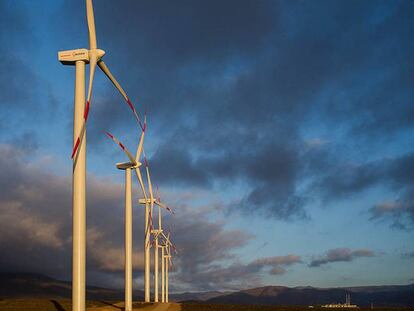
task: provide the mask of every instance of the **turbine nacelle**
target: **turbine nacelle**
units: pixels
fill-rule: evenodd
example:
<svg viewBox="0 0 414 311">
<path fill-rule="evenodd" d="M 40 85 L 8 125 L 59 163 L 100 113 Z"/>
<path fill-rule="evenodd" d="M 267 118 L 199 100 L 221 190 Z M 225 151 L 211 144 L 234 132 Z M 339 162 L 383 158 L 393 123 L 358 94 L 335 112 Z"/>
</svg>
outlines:
<svg viewBox="0 0 414 311">
<path fill-rule="evenodd" d="M 157 200 L 154 198 L 155 199 L 148 198 L 146 199 L 139 199 L 139 204 L 149 204 L 153 203 L 157 204 Z"/>
<path fill-rule="evenodd" d="M 116 166 L 118 169 L 123 170 L 130 169 L 135 167 L 135 163 L 129 162 L 123 162 L 121 163 L 117 163 Z"/>
<path fill-rule="evenodd" d="M 131 169 L 135 169 L 141 166 L 143 164 L 140 162 L 134 162 L 136 163 L 130 162 L 121 162 L 116 164 L 116 167 L 121 170 Z"/>
<path fill-rule="evenodd" d="M 83 62 L 89 63 L 89 50 L 82 48 L 84 49 L 79 49 L 60 51 L 58 53 L 58 59 L 62 64 L 67 65 L 74 65 L 78 61 L 85 61 Z"/>
<path fill-rule="evenodd" d="M 58 52 L 58 59 L 62 64 L 67 65 L 75 65 L 76 61 L 84 61 L 85 63 L 89 63 L 89 60 L 94 56 L 92 55 L 96 56 L 96 60 L 98 61 L 105 55 L 105 51 L 101 49 L 94 49 L 90 50 L 83 48 L 80 49 L 68 50 Z"/>
</svg>

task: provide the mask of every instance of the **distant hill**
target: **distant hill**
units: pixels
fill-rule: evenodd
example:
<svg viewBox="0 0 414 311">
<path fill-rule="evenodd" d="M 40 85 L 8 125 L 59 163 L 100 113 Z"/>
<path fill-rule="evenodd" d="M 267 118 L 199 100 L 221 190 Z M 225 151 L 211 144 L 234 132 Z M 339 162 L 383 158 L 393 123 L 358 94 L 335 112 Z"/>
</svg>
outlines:
<svg viewBox="0 0 414 311">
<path fill-rule="evenodd" d="M 71 283 L 69 282 L 56 280 L 40 274 L 26 273 L 0 273 L 0 298 L 71 298 Z M 87 289 L 87 298 L 94 300 L 120 300 L 124 299 L 124 294 L 123 290 L 119 290 L 88 286 Z M 143 300 L 143 292 L 136 290 L 134 293 L 134 299 Z"/>
<path fill-rule="evenodd" d="M 344 302 L 346 294 L 351 294 L 351 302 L 361 306 L 368 306 L 372 303 L 376 306 L 401 306 L 414 307 L 414 284 L 409 285 L 371 286 L 334 288 L 298 287 L 268 286 L 232 292 L 211 291 L 207 292 L 189 292 L 170 295 L 170 300 L 178 302 L 191 301 L 224 304 L 234 304 L 291 305 L 316 305 Z M 43 275 L 28 273 L 0 273 L 0 299 L 5 298 L 71 298 L 71 282 L 59 281 Z M 120 290 L 87 286 L 87 298 L 91 300 L 124 300 L 124 290 Z M 134 300 L 142 301 L 144 296 L 142 291 L 134 290 Z"/>
<path fill-rule="evenodd" d="M 234 292 L 232 292 L 208 291 L 210 292 L 188 292 L 176 294 L 170 294 L 170 300 L 180 302 L 202 301 L 206 301 L 213 298 L 222 296 L 227 295 L 232 293 Z"/>
<path fill-rule="evenodd" d="M 269 286 L 244 290 L 224 295 L 214 297 L 205 301 L 211 303 L 229 303 L 233 304 L 238 303 L 245 304 L 284 305 L 318 305 L 332 303 L 344 303 L 346 294 L 351 294 L 352 303 L 362 306 L 370 306 L 372 302 L 376 306 L 414 306 L 414 284 L 409 285 L 391 286 L 372 286 L 360 287 L 338 288 L 292 287 L 294 288 L 279 286 Z"/>
</svg>

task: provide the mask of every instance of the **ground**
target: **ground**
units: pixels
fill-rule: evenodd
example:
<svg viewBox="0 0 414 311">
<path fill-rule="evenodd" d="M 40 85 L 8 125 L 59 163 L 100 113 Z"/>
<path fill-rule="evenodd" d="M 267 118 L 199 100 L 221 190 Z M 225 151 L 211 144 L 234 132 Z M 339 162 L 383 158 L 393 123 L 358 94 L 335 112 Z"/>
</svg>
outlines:
<svg viewBox="0 0 414 311">
<path fill-rule="evenodd" d="M 0 311 L 67 311 L 71 311 L 71 301 L 67 299 L 2 299 L 0 302 Z M 124 306 L 123 302 L 97 301 L 87 301 L 87 311 L 115 311 L 124 310 L 123 306 Z M 165 304 L 156 304 L 134 303 L 133 310 L 154 311 L 180 311 L 181 309 L 180 304 L 173 303 Z"/>
<path fill-rule="evenodd" d="M 133 310 L 154 311 L 240 311 L 299 311 L 312 310 L 314 311 L 341 310 L 337 309 L 315 308 L 311 309 L 306 307 L 291 307 L 269 306 L 237 305 L 226 304 L 228 305 L 217 304 L 193 303 L 146 304 L 144 303 L 134 303 Z M 0 311 L 71 311 L 71 302 L 67 299 L 0 299 Z M 98 301 L 87 301 L 87 311 L 115 311 L 124 310 L 122 302 Z M 402 310 L 407 311 L 414 311 L 414 308 L 374 308 L 378 311 L 385 311 L 389 310 L 396 311 Z M 358 311 L 368 311 L 368 308 L 364 309 L 362 308 Z"/>
</svg>

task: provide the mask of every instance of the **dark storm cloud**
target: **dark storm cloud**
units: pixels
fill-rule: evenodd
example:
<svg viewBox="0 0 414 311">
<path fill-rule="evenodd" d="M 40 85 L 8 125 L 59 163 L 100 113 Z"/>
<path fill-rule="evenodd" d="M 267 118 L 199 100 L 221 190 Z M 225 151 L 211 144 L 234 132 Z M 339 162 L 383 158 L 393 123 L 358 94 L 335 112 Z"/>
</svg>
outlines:
<svg viewBox="0 0 414 311">
<path fill-rule="evenodd" d="M 396 199 L 384 202 L 380 202 L 370 208 L 371 220 L 390 219 L 393 227 L 401 229 L 412 229 L 414 222 L 414 198 L 412 184 L 414 181 L 414 154 L 408 153 L 398 157 L 383 159 L 358 165 L 351 165 L 333 167 L 330 171 L 312 186 L 321 194 L 321 199 L 331 201 L 339 198 L 343 199 L 355 195 L 359 194 L 378 185 L 383 185 L 388 187 L 396 192 Z"/>
<path fill-rule="evenodd" d="M 407 252 L 402 254 L 402 257 L 405 258 L 410 259 L 414 259 L 414 251 L 410 252 Z"/>
<path fill-rule="evenodd" d="M 236 205 L 246 211 L 254 207 L 266 215 L 282 219 L 302 219 L 307 217 L 306 206 L 312 196 L 332 197 L 358 193 L 360 189 L 379 184 L 384 180 L 380 163 L 370 163 L 371 167 L 359 164 L 349 167 L 339 150 L 328 150 L 329 155 L 303 152 L 303 133 L 310 127 L 326 126 L 345 129 L 345 142 L 356 141 L 369 145 L 373 136 L 379 139 L 405 130 L 411 125 L 413 91 L 410 60 L 414 50 L 411 38 L 414 32 L 412 20 L 413 4 L 407 1 L 388 2 L 360 1 L 283 2 L 269 1 L 184 1 L 172 4 L 167 1 L 125 1 L 115 8 L 110 0 L 95 3 L 98 42 L 108 52 L 105 59 L 140 111 L 146 106 L 149 110 L 150 132 L 163 137 L 151 159 L 155 168 L 154 173 L 161 182 L 180 186 L 193 185 L 210 188 L 216 182 L 246 182 L 249 188 Z M 107 105 L 108 100 L 95 96 L 94 101 L 103 101 L 91 113 L 91 144 L 102 143 L 103 139 L 95 139 L 103 129 L 130 132 L 131 124 L 125 121 L 127 109 Z M 65 2 L 63 14 L 82 20 L 84 13 L 82 3 Z M 318 181 L 309 193 L 297 190 L 306 178 L 314 178 Z M 74 32 L 86 35 L 86 26 L 79 22 Z M 108 93 L 118 103 L 122 98 L 113 90 Z M 101 81 L 107 91 L 113 87 Z"/>
<path fill-rule="evenodd" d="M 329 263 L 338 262 L 350 262 L 358 258 L 363 257 L 372 257 L 376 255 L 373 251 L 366 249 L 362 249 L 352 250 L 348 248 L 338 248 L 329 250 L 326 254 L 315 259 L 310 262 L 309 267 L 318 267 Z"/>
<path fill-rule="evenodd" d="M 408 153 L 401 156 L 390 158 L 354 165 L 350 164 L 345 166 L 335 167 L 323 178 L 317 186 L 324 193 L 327 198 L 340 197 L 363 191 L 378 184 L 387 184 L 390 186 L 401 190 L 408 189 L 414 180 L 414 153 Z"/>
<path fill-rule="evenodd" d="M 217 179 L 225 181 L 240 180 L 247 180 L 251 185 L 251 189 L 245 197 L 241 197 L 239 201 L 232 204 L 232 208 L 237 209 L 241 207 L 243 212 L 253 208 L 258 212 L 285 220 L 306 217 L 306 213 L 303 209 L 306 199 L 296 193 L 296 183 L 300 168 L 300 157 L 297 153 L 295 147 L 285 141 L 269 143 L 263 142 L 258 144 L 254 151 L 247 146 L 242 146 L 239 152 L 231 149 L 224 155 L 209 156 L 208 154 L 197 157 L 192 157 L 190 151 L 180 146 L 185 146 L 185 142 L 178 139 L 174 144 L 164 145 L 157 150 L 151 160 L 155 175 L 159 181 L 175 185 L 181 181 L 176 179 L 179 175 L 182 183 L 190 185 L 211 186 Z"/>
</svg>

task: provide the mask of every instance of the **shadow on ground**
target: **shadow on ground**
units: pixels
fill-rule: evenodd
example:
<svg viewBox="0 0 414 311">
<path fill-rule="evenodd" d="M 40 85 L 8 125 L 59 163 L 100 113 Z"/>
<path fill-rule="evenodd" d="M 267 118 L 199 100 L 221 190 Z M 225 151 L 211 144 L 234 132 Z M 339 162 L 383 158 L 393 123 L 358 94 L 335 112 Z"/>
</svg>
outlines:
<svg viewBox="0 0 414 311">
<path fill-rule="evenodd" d="M 55 300 L 51 300 L 49 301 L 53 304 L 57 311 L 66 311 L 60 303 Z"/>
</svg>

